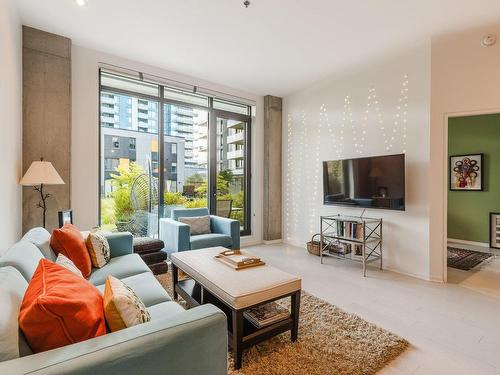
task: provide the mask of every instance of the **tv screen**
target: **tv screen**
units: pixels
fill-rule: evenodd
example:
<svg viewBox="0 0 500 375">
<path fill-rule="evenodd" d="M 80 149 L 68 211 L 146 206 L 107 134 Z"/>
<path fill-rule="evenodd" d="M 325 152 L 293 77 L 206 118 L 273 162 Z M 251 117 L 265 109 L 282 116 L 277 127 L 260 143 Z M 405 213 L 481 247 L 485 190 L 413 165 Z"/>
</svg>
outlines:
<svg viewBox="0 0 500 375">
<path fill-rule="evenodd" d="M 397 210 L 405 210 L 405 158 L 404 154 L 392 155 L 329 161 L 323 161 L 324 189 L 324 205 L 340 205 L 367 208 L 375 208 Z"/>
</svg>

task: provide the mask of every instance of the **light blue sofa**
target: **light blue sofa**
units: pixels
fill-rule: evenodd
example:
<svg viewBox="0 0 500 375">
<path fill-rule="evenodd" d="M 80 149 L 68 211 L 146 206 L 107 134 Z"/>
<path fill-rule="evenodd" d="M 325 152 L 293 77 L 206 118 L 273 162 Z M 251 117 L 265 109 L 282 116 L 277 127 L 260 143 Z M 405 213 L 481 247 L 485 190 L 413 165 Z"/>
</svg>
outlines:
<svg viewBox="0 0 500 375">
<path fill-rule="evenodd" d="M 166 218 L 160 219 L 160 239 L 164 241 L 165 245 L 165 250 L 169 255 L 175 252 L 221 246 L 230 249 L 240 249 L 240 225 L 239 221 L 212 215 L 210 215 L 211 230 L 211 234 L 191 235 L 189 225 L 179 222 L 179 218 L 184 217 L 192 217 L 209 215 L 208 208 L 196 208 L 194 209 L 173 209 L 171 213 L 171 218 Z"/>
<path fill-rule="evenodd" d="M 52 260 L 56 257 L 50 248 L 50 235 L 45 229 L 37 228 L 32 230 L 0 257 L 0 304 L 2 311 L 0 318 L 0 374 L 109 374 L 158 374 L 195 375 L 199 374 L 218 375 L 227 373 L 227 323 L 225 313 L 212 305 L 203 305 L 186 311 L 171 299 L 138 255 L 133 253 L 131 233 L 109 234 L 108 239 L 111 249 L 111 260 L 105 267 L 93 270 L 89 280 L 102 292 L 106 276 L 110 274 L 122 280 L 136 292 L 145 304 L 152 318 L 149 322 L 82 342 L 33 355 L 19 330 L 18 315 L 23 296 L 40 259 L 44 257 Z"/>
</svg>

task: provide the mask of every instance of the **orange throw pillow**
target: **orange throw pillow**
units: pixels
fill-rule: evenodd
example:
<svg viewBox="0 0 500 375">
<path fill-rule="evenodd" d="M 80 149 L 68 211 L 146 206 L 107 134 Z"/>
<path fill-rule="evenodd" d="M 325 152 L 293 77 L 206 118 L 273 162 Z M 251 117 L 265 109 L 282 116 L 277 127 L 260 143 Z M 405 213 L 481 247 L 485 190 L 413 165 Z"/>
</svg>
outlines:
<svg viewBox="0 0 500 375">
<path fill-rule="evenodd" d="M 72 261 L 82 273 L 85 278 L 88 278 L 91 272 L 92 265 L 89 253 L 84 239 L 81 233 L 77 227 L 71 224 L 65 224 L 62 228 L 53 230 L 50 242 L 50 246 L 57 254 L 61 253 Z"/>
<path fill-rule="evenodd" d="M 41 259 L 24 296 L 19 315 L 19 325 L 25 336 L 32 350 L 36 353 L 79 342 L 106 334 L 106 328 L 103 304 L 103 299 L 98 289 L 86 280 L 59 265 L 45 259 Z"/>
</svg>

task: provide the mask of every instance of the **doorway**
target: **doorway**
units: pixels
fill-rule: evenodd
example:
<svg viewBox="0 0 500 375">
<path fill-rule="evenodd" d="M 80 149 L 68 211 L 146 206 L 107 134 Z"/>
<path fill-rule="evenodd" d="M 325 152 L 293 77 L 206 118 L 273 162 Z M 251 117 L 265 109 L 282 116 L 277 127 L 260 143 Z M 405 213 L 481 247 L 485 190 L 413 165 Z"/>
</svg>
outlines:
<svg viewBox="0 0 500 375">
<path fill-rule="evenodd" d="M 500 150 L 500 113 L 488 113 L 448 117 L 447 126 L 447 195 L 446 216 L 447 232 L 446 255 L 448 282 L 457 284 L 500 298 L 500 264 L 497 260 L 500 250 L 496 249 L 494 220 L 490 215 L 500 211 Z"/>
</svg>

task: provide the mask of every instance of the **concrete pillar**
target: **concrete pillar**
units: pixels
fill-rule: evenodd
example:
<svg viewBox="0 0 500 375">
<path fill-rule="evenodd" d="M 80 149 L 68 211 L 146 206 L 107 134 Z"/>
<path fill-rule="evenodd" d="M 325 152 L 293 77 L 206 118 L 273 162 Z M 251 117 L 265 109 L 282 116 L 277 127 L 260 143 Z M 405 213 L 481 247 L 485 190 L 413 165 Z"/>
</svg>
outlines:
<svg viewBox="0 0 500 375">
<path fill-rule="evenodd" d="M 58 225 L 58 211 L 70 208 L 70 162 L 71 132 L 71 40 L 67 38 L 24 26 L 23 31 L 23 174 L 28 169 L 32 161 L 42 158 L 52 163 L 64 181 L 66 185 L 47 186 L 46 191 L 52 195 L 48 200 L 47 221 L 46 228 L 50 231 Z M 42 218 L 42 210 L 36 207 L 40 196 L 30 187 L 23 187 L 23 233 L 36 226 L 41 226 Z"/>
<path fill-rule="evenodd" d="M 263 227 L 264 231 L 263 236 L 264 241 L 274 241 L 282 239 L 282 98 L 271 96 L 269 95 L 264 97 L 264 220 Z"/>
</svg>

